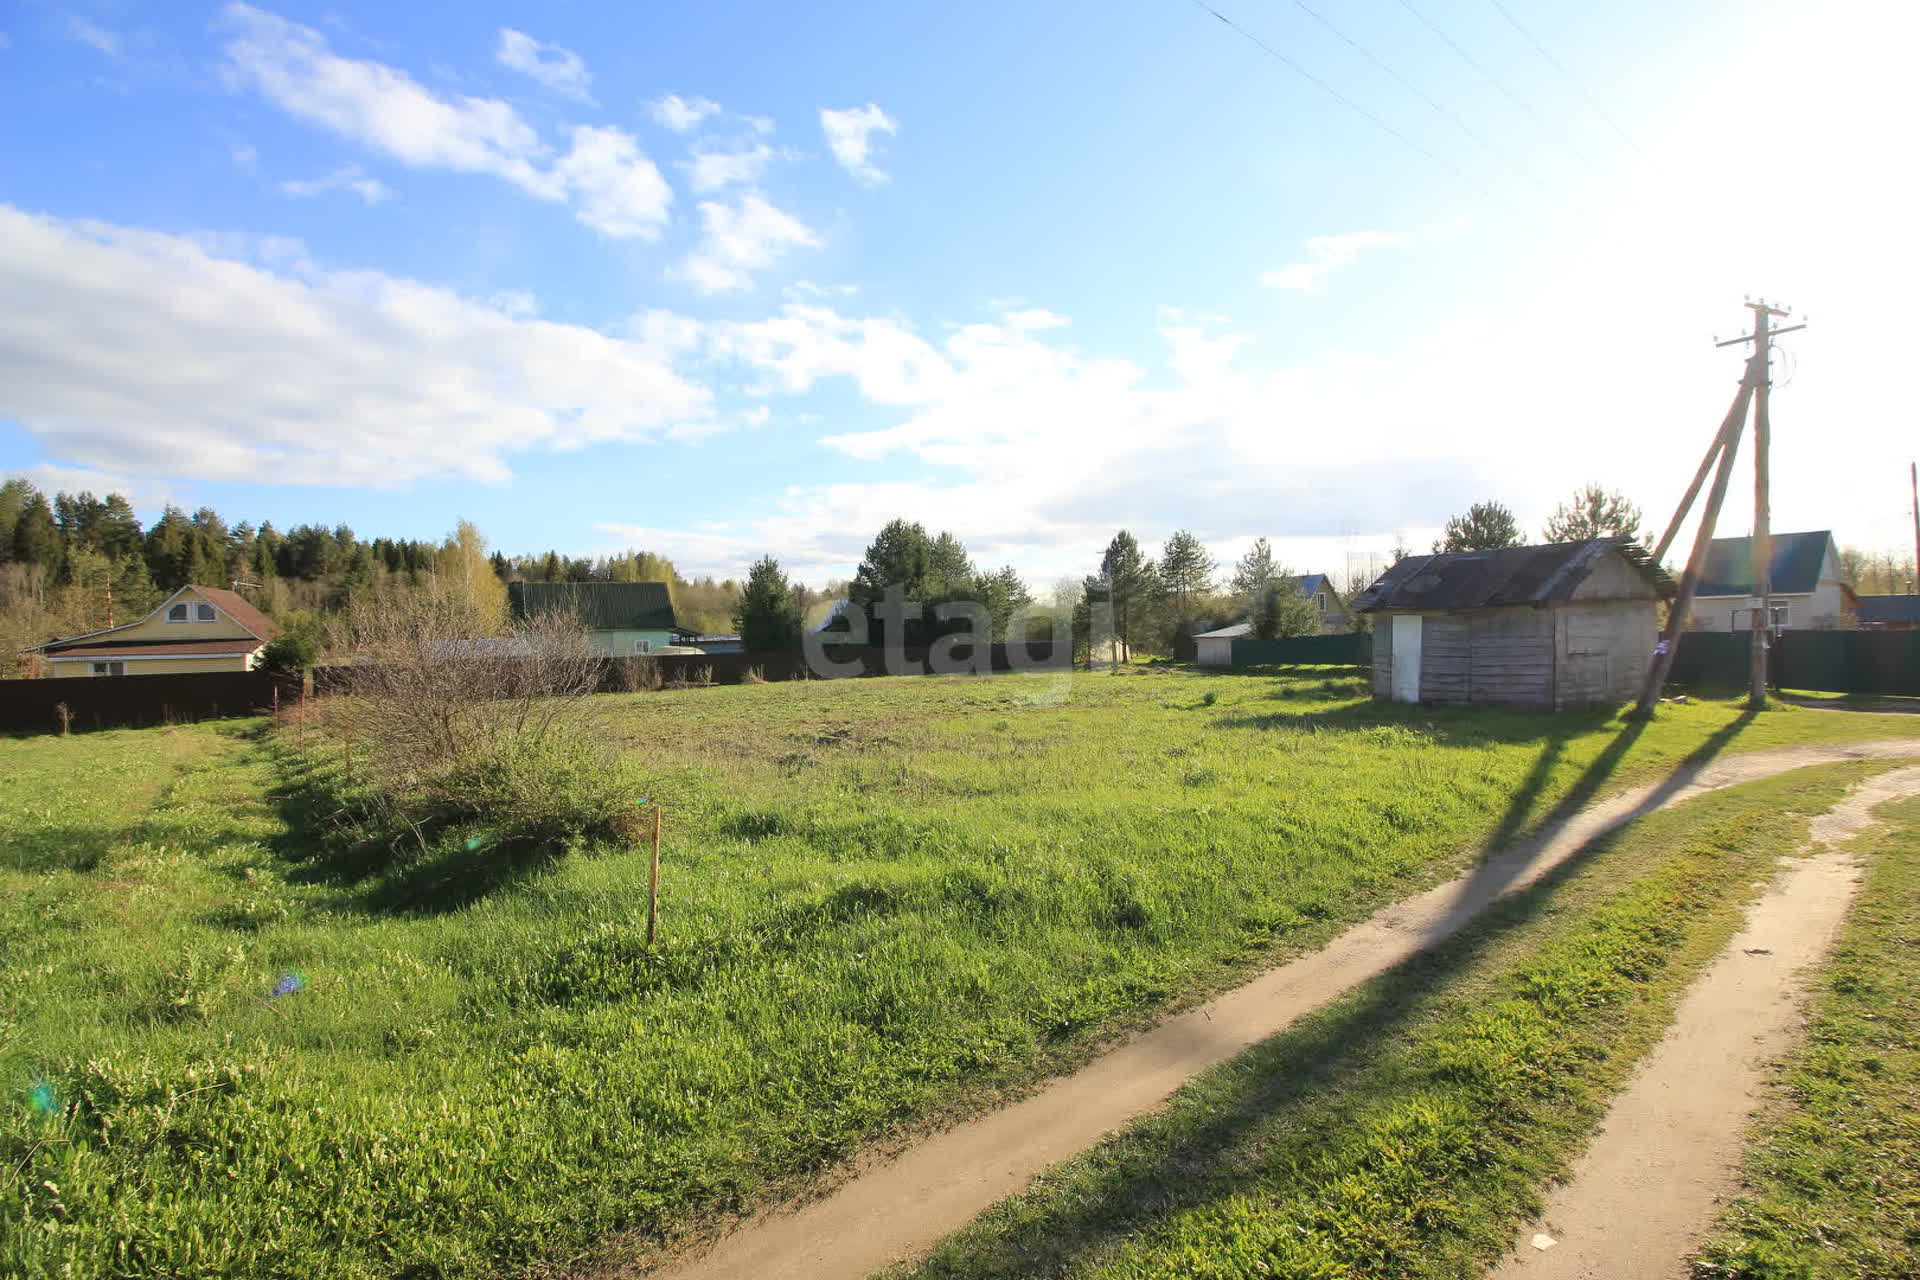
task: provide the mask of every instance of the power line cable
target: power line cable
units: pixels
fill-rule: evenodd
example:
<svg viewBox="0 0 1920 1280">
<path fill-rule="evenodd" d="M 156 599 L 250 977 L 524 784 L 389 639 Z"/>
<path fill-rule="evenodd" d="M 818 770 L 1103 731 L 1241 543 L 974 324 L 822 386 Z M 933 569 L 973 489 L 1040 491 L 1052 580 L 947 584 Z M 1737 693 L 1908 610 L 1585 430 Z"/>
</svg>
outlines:
<svg viewBox="0 0 1920 1280">
<path fill-rule="evenodd" d="M 1326 81 L 1202 0 L 1191 0 L 1195 5 L 1320 89 L 1333 99 L 1367 120 L 1382 131 L 1491 200 L 1492 194 L 1459 168 L 1444 160 L 1336 89 Z"/>
<path fill-rule="evenodd" d="M 1480 62 L 1408 0 L 1397 0 L 1406 10 L 1519 109 L 1540 129 L 1560 142 L 1590 169 L 1597 167 L 1573 142 L 1552 129 L 1527 101 L 1518 96 Z"/>
<path fill-rule="evenodd" d="M 1295 5 L 1366 59 L 1381 71 L 1424 102 L 1433 110 L 1457 127 L 1503 163 L 1544 189 L 1545 185 L 1534 171 L 1509 157 L 1465 121 L 1351 37 L 1303 0 L 1291 0 Z"/>
<path fill-rule="evenodd" d="M 1621 139 L 1628 147 L 1645 158 L 1639 146 L 1587 88 L 1582 80 L 1556 58 L 1538 38 L 1499 0 L 1489 0 L 1493 6 L 1536 50 L 1543 58 L 1560 72 L 1577 90 L 1589 106 Z"/>
</svg>

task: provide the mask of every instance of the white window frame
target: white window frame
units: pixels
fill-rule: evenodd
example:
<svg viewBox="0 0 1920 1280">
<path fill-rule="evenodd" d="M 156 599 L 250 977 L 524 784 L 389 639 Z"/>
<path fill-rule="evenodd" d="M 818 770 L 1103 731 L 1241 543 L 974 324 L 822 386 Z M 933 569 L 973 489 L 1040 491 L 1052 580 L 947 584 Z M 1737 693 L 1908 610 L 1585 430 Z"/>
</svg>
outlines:
<svg viewBox="0 0 1920 1280">
<path fill-rule="evenodd" d="M 204 602 L 196 604 L 195 613 L 195 620 L 199 622 L 213 622 L 217 620 L 217 611 L 213 605 Z"/>
<path fill-rule="evenodd" d="M 90 663 L 90 673 L 94 676 L 125 676 L 125 666 L 124 661 L 114 660 L 94 661 Z"/>
<path fill-rule="evenodd" d="M 188 603 L 183 601 L 169 606 L 167 612 L 166 621 L 170 623 L 184 623 L 190 621 L 190 613 Z"/>
<path fill-rule="evenodd" d="M 637 639 L 632 642 L 634 656 L 647 656 L 651 653 L 652 641 L 643 639 Z"/>
<path fill-rule="evenodd" d="M 1321 592 L 1316 595 L 1316 605 L 1319 612 L 1323 614 L 1327 612 L 1328 606 L 1326 592 Z"/>
</svg>

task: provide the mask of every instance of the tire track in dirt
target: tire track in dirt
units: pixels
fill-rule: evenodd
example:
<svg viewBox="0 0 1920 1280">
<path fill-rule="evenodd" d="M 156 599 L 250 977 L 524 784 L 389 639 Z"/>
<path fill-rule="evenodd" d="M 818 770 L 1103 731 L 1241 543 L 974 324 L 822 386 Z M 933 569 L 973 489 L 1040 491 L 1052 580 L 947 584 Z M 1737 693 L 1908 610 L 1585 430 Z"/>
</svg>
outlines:
<svg viewBox="0 0 1920 1280">
<path fill-rule="evenodd" d="M 1811 824 L 1812 843 L 1826 848 L 1783 868 L 1713 965 L 1687 989 L 1668 1031 L 1615 1101 L 1589 1149 L 1575 1163 L 1568 1180 L 1549 1196 L 1542 1223 L 1527 1229 L 1515 1252 L 1490 1272 L 1491 1280 L 1608 1280 L 1618 1277 L 1683 1277 L 1723 1198 L 1736 1190 L 1747 1117 L 1762 1100 L 1768 1063 L 1790 1047 L 1802 1029 L 1805 993 L 1796 975 L 1825 956 L 1841 928 L 1861 878 L 1843 842 L 1878 824 L 1870 810 L 1888 800 L 1920 793 L 1920 766 L 1869 778 Z"/>
<path fill-rule="evenodd" d="M 845 1180 L 816 1199 L 757 1214 L 701 1251 L 612 1272 L 671 1280 L 858 1280 L 892 1264 L 914 1258 L 997 1202 L 1024 1189 L 1033 1175 L 1084 1150 L 1114 1130 L 1158 1106 L 1190 1078 L 1283 1031 L 1295 1020 L 1456 932 L 1496 899 L 1539 878 L 1600 836 L 1642 815 L 1706 792 L 1808 766 L 1860 759 L 1897 759 L 1920 755 L 1920 742 L 1887 740 L 1756 751 L 1678 769 L 1655 782 L 1623 792 L 1484 860 L 1475 870 L 1382 910 L 1314 952 L 1254 976 L 1249 982 L 1123 1041 L 1072 1074 L 1052 1080 L 1030 1096 L 920 1141 L 894 1156 L 856 1161 Z"/>
</svg>

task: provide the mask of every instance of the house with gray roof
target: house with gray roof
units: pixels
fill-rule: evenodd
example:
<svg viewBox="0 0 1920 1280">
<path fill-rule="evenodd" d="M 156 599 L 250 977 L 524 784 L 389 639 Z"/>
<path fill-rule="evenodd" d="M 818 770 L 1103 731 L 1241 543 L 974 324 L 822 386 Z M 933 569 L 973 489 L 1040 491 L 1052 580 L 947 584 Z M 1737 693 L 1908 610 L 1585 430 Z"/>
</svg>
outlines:
<svg viewBox="0 0 1920 1280">
<path fill-rule="evenodd" d="M 1830 530 L 1771 534 L 1771 628 L 1776 631 L 1838 628 L 1850 625 L 1848 617 L 1857 613 L 1859 601 L 1840 564 L 1838 549 Z M 1739 537 L 1713 539 L 1688 622 L 1690 630 L 1746 631 L 1751 629 L 1762 605 L 1754 594 L 1752 538 Z"/>
<path fill-rule="evenodd" d="M 1658 639 L 1658 601 L 1676 594 L 1674 581 L 1635 543 L 1623 538 L 1599 538 L 1576 542 L 1403 558 L 1352 601 L 1354 611 L 1374 615 L 1373 692 L 1377 698 L 1432 705 L 1483 705 L 1558 711 L 1631 700 L 1637 693 Z"/>
</svg>

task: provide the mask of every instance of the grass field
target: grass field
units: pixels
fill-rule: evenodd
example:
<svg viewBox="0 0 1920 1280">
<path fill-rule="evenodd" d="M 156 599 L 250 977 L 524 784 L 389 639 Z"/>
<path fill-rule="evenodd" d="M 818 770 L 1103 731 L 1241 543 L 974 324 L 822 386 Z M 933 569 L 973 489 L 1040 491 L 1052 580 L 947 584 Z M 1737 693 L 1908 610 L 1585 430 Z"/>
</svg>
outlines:
<svg viewBox="0 0 1920 1280">
<path fill-rule="evenodd" d="M 1694 1267 L 1697 1278 L 1732 1277 L 1742 1280 L 1903 1280 L 1920 1274 L 1920 993 L 1914 978 L 1920 955 L 1920 800 L 1906 800 L 1881 810 L 1889 825 L 1856 841 L 1854 849 L 1867 863 L 1868 875 L 1846 930 L 1818 977 L 1808 1040 L 1786 1065 L 1782 1104 L 1762 1117 L 1746 1163 L 1747 1194 L 1730 1206 Z"/>
<path fill-rule="evenodd" d="M 626 848 L 545 855 L 501 846 L 482 830 L 444 831 L 432 847 L 354 845 L 327 820 L 347 790 L 338 760 L 246 723 L 0 741 L 1 1061 L 16 1102 L 0 1125 L 0 1274 L 470 1277 L 563 1269 L 615 1241 L 635 1248 L 741 1206 L 879 1136 L 977 1105 L 1081 1057 L 1106 1033 L 1304 947 L 1609 785 L 1727 750 L 1866 736 L 1920 736 L 1917 719 L 1783 711 L 1745 717 L 1726 704 L 1694 703 L 1626 731 L 1612 720 L 1376 707 L 1349 672 L 870 680 L 737 687 L 603 698 L 597 714 L 668 808 L 662 946 L 644 948 L 646 857 Z"/>
</svg>

